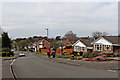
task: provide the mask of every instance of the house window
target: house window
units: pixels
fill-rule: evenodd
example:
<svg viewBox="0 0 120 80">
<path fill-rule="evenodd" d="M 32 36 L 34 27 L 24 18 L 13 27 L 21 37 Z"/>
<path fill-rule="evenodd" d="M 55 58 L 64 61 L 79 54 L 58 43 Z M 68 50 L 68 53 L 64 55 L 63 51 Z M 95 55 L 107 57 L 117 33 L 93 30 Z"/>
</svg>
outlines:
<svg viewBox="0 0 120 80">
<path fill-rule="evenodd" d="M 33 48 L 35 48 L 35 44 L 33 44 Z"/>
<path fill-rule="evenodd" d="M 80 47 L 78 46 L 74 46 L 74 51 L 79 52 L 80 52 Z"/>
<path fill-rule="evenodd" d="M 111 50 L 110 45 L 105 45 L 104 48 L 104 50 Z"/>
<path fill-rule="evenodd" d="M 45 46 L 45 44 L 42 45 Z"/>
<path fill-rule="evenodd" d="M 100 44 L 95 44 L 95 51 L 102 51 L 102 45 Z"/>
<path fill-rule="evenodd" d="M 42 44 L 39 44 L 39 46 L 42 46 Z"/>
<path fill-rule="evenodd" d="M 85 51 L 85 47 L 81 47 L 81 51 Z"/>
</svg>

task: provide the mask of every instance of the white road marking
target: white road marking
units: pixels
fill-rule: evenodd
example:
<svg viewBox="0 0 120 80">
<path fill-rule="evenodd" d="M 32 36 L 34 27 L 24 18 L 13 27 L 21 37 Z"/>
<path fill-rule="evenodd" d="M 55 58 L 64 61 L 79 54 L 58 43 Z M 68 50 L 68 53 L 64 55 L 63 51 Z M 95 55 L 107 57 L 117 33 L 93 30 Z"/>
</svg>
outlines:
<svg viewBox="0 0 120 80">
<path fill-rule="evenodd" d="M 10 71 L 12 75 L 14 78 L 14 80 L 16 80 L 16 75 L 13 71 L 12 68 L 12 66 L 16 59 L 14 59 L 10 65 Z"/>
<path fill-rule="evenodd" d="M 15 60 L 16 59 L 14 59 L 10 65 L 14 65 L 13 64 Z"/>
</svg>

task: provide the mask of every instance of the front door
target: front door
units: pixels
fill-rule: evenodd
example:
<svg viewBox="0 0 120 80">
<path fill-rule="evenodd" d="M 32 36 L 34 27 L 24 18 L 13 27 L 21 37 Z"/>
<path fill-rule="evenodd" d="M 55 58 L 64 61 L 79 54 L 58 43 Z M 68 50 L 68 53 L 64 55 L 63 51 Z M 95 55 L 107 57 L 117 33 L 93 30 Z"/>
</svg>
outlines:
<svg viewBox="0 0 120 80">
<path fill-rule="evenodd" d="M 84 55 L 83 54 L 83 52 L 80 52 L 80 56 Z"/>
</svg>

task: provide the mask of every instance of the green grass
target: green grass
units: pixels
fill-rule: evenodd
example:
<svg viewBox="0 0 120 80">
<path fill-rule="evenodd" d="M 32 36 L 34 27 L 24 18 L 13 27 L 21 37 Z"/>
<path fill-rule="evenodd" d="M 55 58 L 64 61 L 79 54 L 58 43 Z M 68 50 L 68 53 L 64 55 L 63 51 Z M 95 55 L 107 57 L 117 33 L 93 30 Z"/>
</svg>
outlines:
<svg viewBox="0 0 120 80">
<path fill-rule="evenodd" d="M 36 54 L 46 56 L 48 54 L 44 53 L 38 53 Z"/>
<path fill-rule="evenodd" d="M 67 54 L 65 54 L 63 58 L 63 55 L 56 55 L 57 58 L 65 59 L 66 58 L 71 59 L 71 55 Z M 79 59 L 77 58 L 81 59 L 84 57 L 81 56 L 74 56 L 75 59 Z M 46 56 L 48 54 L 44 53 L 38 53 L 36 54 Z"/>
<path fill-rule="evenodd" d="M 67 54 L 65 54 L 64 57 L 61 55 L 55 55 L 59 58 L 64 58 L 62 59 L 66 58 L 71 59 L 73 57 L 71 55 Z M 82 59 L 84 57 L 80 56 L 74 56 L 75 59 Z"/>
<path fill-rule="evenodd" d="M 65 53 L 64 58 L 70 58 L 71 56 L 72 55 L 66 54 Z"/>
<path fill-rule="evenodd" d="M 62 55 L 56 55 L 57 58 L 62 58 Z"/>
<path fill-rule="evenodd" d="M 81 56 L 75 56 L 75 58 L 84 58 Z"/>
<path fill-rule="evenodd" d="M 13 56 L 9 57 L 0 57 L 1 58 L 12 58 Z"/>
</svg>

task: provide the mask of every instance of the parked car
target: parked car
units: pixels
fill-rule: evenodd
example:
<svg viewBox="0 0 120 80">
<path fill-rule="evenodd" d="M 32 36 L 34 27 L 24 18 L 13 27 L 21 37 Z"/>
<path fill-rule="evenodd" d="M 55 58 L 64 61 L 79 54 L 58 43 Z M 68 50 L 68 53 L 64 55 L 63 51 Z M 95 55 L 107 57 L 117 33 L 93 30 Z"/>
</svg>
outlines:
<svg viewBox="0 0 120 80">
<path fill-rule="evenodd" d="M 19 53 L 19 57 L 25 57 L 25 53 L 24 52 L 20 52 L 22 53 Z"/>
<path fill-rule="evenodd" d="M 86 59 L 85 61 L 106 61 L 107 59 L 101 56 L 96 56 L 98 57 Z"/>
</svg>

